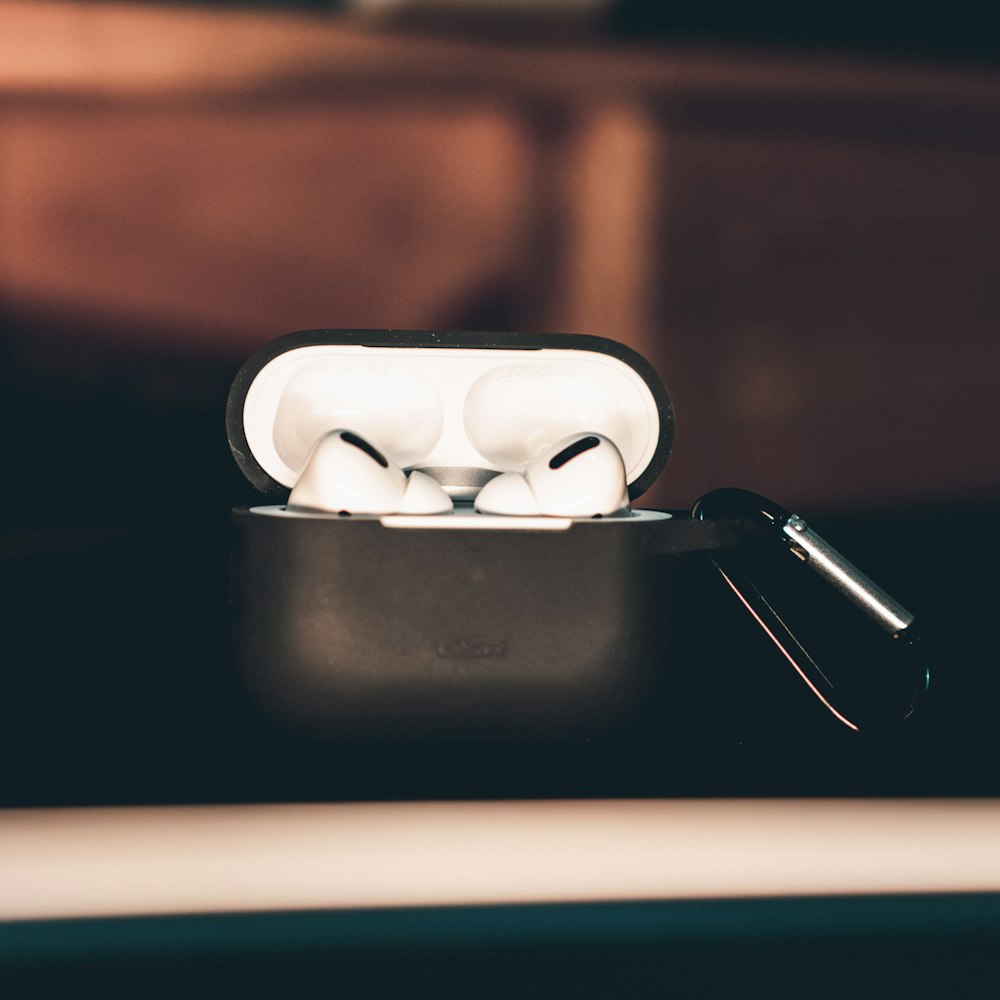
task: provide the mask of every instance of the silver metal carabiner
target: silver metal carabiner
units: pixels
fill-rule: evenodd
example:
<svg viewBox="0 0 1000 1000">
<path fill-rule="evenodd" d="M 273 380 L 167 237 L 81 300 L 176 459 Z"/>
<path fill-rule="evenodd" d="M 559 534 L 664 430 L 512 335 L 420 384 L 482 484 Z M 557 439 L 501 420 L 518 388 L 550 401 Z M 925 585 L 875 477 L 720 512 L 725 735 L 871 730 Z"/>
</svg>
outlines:
<svg viewBox="0 0 1000 1000">
<path fill-rule="evenodd" d="M 893 639 L 893 648 L 875 665 L 882 677 L 863 676 L 848 682 L 831 665 L 822 670 L 741 564 L 738 553 L 719 551 L 710 556 L 728 585 L 822 703 L 845 725 L 856 730 L 877 728 L 908 717 L 925 694 L 929 683 L 929 673 L 914 625 L 916 617 L 872 581 L 799 517 L 767 498 L 747 490 L 728 488 L 714 490 L 700 498 L 691 510 L 693 519 L 741 519 L 759 525 L 784 543 L 789 550 L 834 587 Z M 879 697 L 868 697 L 868 689 L 880 688 Z"/>
</svg>

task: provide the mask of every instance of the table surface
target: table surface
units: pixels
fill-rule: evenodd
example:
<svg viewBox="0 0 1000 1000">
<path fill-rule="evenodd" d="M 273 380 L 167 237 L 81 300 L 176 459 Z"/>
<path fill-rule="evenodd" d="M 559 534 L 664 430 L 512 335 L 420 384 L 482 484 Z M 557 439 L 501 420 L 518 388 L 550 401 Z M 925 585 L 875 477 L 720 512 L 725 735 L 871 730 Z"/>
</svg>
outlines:
<svg viewBox="0 0 1000 1000">
<path fill-rule="evenodd" d="M 0 920 L 381 908 L 950 893 L 1000 893 L 1000 803 L 995 801 L 843 800 L 595 800 L 581 801 L 326 804 L 168 808 L 10 811 L 0 817 Z"/>
</svg>

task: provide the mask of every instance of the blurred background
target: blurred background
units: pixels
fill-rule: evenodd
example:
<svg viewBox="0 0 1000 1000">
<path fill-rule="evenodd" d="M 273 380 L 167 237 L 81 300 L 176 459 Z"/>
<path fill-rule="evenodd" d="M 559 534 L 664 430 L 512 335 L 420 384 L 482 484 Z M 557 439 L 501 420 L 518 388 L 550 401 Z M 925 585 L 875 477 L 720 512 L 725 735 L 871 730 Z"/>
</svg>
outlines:
<svg viewBox="0 0 1000 1000">
<path fill-rule="evenodd" d="M 624 0 L 306 4 L 4 3 L 0 2 L 0 435 L 6 515 L 0 534 L 2 805 L 557 794 L 995 794 L 998 582 L 1000 480 L 1000 47 L 992 13 L 915 7 L 904 22 L 851 3 L 819 13 L 790 4 L 682 6 Z M 916 613 L 933 643 L 936 687 L 922 719 L 890 741 L 859 741 L 822 712 L 703 565 L 678 596 L 676 650 L 661 699 L 644 722 L 615 740 L 562 748 L 365 748 L 307 744 L 273 731 L 253 712 L 227 654 L 226 588 L 229 508 L 254 498 L 228 454 L 222 413 L 230 381 L 245 357 L 276 334 L 321 326 L 575 331 L 620 339 L 658 368 L 677 409 L 677 444 L 666 472 L 641 503 L 687 509 L 705 489 L 734 484 L 765 492 L 801 513 Z"/>
</svg>

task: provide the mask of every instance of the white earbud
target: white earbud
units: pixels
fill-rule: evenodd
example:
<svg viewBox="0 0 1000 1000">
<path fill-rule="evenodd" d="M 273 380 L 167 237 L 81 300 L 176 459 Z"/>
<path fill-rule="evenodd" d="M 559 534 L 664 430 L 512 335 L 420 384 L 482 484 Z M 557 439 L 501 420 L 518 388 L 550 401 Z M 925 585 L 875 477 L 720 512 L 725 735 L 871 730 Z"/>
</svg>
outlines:
<svg viewBox="0 0 1000 1000">
<path fill-rule="evenodd" d="M 344 514 L 384 515 L 396 513 L 418 515 L 440 514 L 452 511 L 454 504 L 439 483 L 425 473 L 413 470 L 409 475 L 366 440 L 349 430 L 339 429 L 326 434 L 316 442 L 288 499 L 287 509 Z"/>
<path fill-rule="evenodd" d="M 529 516 L 534 515 L 577 517 L 607 516 L 627 511 L 629 502 L 624 461 L 614 442 L 598 434 L 576 434 L 560 441 L 543 452 L 529 464 L 523 476 L 516 473 L 503 473 L 486 484 L 476 498 L 475 508 L 482 513 Z"/>
</svg>

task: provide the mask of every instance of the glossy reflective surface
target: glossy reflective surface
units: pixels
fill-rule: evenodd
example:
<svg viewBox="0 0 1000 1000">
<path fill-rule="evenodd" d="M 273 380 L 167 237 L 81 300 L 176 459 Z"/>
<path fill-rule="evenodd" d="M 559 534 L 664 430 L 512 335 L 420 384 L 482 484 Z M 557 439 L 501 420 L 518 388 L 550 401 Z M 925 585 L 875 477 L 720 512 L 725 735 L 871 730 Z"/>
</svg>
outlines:
<svg viewBox="0 0 1000 1000">
<path fill-rule="evenodd" d="M 698 500 L 693 509 L 693 517 L 741 517 L 758 526 L 761 536 L 739 549 L 711 554 L 711 559 L 734 594 L 817 698 L 840 721 L 852 730 L 887 730 L 910 716 L 929 688 L 930 666 L 910 614 L 814 532 L 801 519 L 765 497 L 741 489 L 719 489 Z M 859 623 L 807 580 L 801 568 L 790 574 L 786 548 L 848 598 L 870 620 Z M 797 544 L 801 536 L 808 544 Z"/>
</svg>

